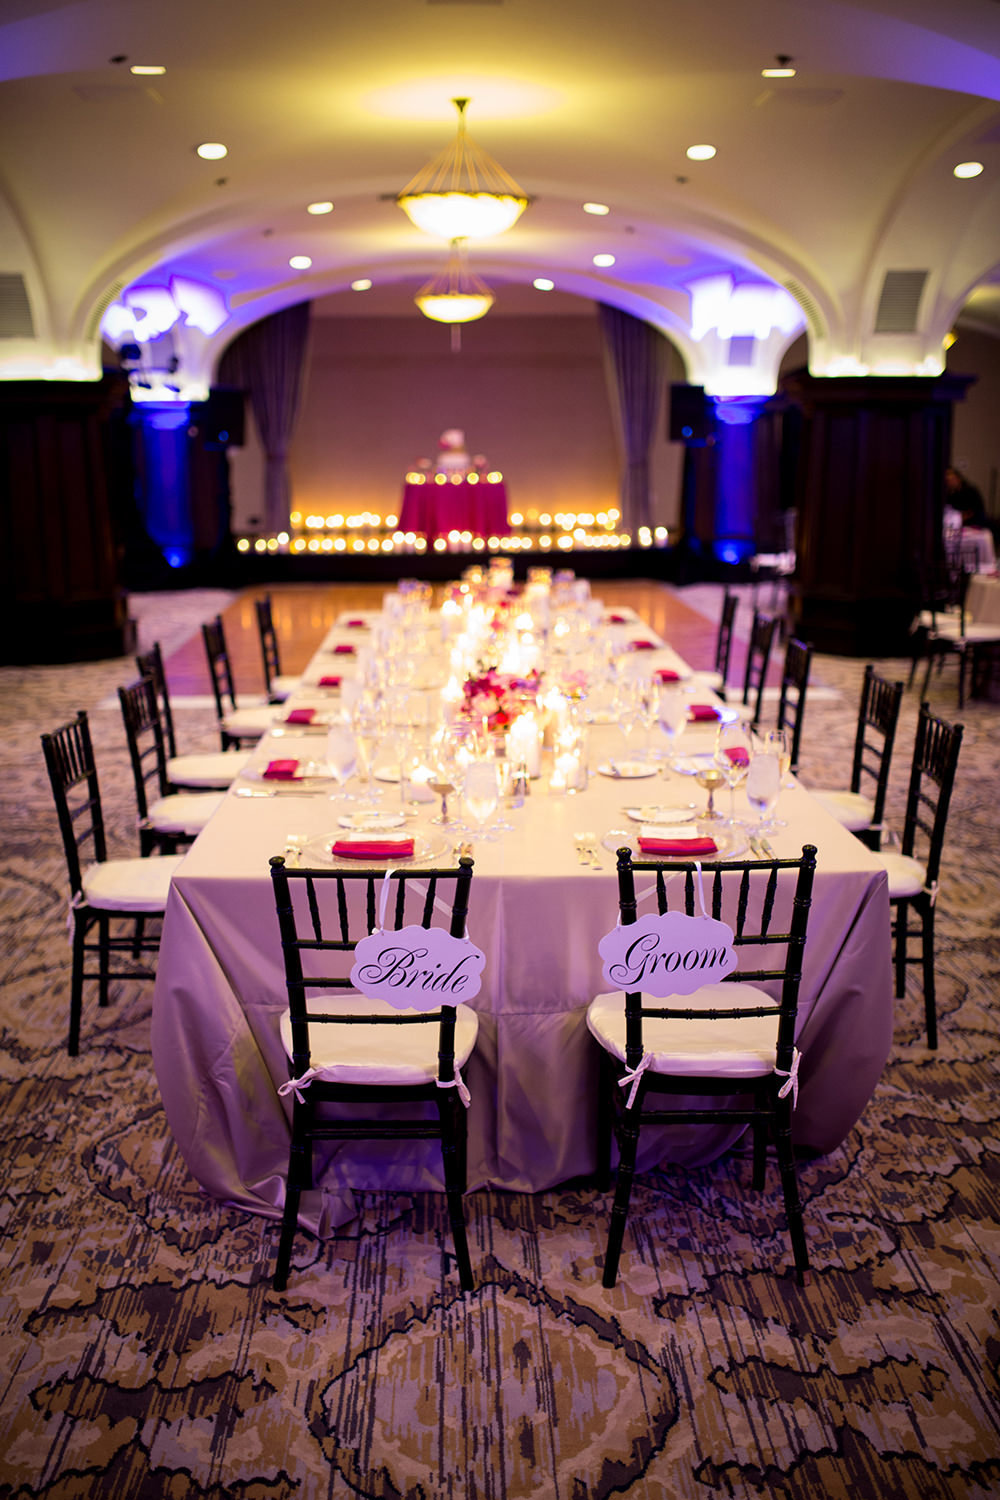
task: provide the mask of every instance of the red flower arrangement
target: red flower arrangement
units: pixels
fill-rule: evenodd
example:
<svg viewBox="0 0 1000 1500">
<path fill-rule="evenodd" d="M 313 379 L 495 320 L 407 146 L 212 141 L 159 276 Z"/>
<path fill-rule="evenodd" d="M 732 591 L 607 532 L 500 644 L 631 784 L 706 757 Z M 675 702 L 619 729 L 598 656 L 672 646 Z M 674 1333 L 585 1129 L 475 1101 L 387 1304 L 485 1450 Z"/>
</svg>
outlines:
<svg viewBox="0 0 1000 1500">
<path fill-rule="evenodd" d="M 539 677 L 536 671 L 522 678 L 491 668 L 479 676 L 467 680 L 464 685 L 464 713 L 480 721 L 485 719 L 490 730 L 503 730 L 521 713 L 533 705 L 539 686 Z"/>
</svg>

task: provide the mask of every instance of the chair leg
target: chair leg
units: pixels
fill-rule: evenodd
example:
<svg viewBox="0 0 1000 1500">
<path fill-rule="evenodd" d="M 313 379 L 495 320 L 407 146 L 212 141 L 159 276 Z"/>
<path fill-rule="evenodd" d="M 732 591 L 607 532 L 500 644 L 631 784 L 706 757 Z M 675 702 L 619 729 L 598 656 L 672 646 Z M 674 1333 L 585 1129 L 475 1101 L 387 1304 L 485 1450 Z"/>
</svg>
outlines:
<svg viewBox="0 0 1000 1500">
<path fill-rule="evenodd" d="M 466 1134 L 465 1108 L 457 1098 L 439 1098 L 437 1102 L 442 1132 L 442 1153 L 448 1213 L 460 1283 L 463 1291 L 472 1291 L 474 1284 L 464 1213 L 463 1192 L 464 1185 L 461 1174 L 462 1159 L 465 1153 L 460 1138 Z M 438 1090 L 439 1094 L 455 1095 L 455 1090 Z"/>
<path fill-rule="evenodd" d="M 616 1085 L 609 1057 L 602 1047 L 599 1068 L 595 1186 L 600 1192 L 607 1192 L 611 1184 L 611 1154 L 613 1131 L 613 1113 L 612 1092 Z"/>
<path fill-rule="evenodd" d="M 964 647 L 958 650 L 958 707 L 960 712 L 964 709 L 965 687 L 966 659 L 966 653 Z"/>
<path fill-rule="evenodd" d="M 277 1257 L 272 1284 L 275 1291 L 284 1291 L 287 1286 L 293 1244 L 297 1226 L 299 1207 L 302 1189 L 312 1187 L 312 1143 L 304 1124 L 309 1106 L 296 1099 L 293 1110 L 292 1132 L 286 1181 L 285 1198 Z"/>
<path fill-rule="evenodd" d="M 791 1136 L 791 1111 L 785 1100 L 776 1099 L 777 1110 L 775 1116 L 775 1145 L 782 1186 L 788 1229 L 793 1251 L 796 1279 L 799 1285 L 803 1286 L 808 1282 L 809 1262 L 801 1201 L 799 1195 Z"/>
<path fill-rule="evenodd" d="M 132 950 L 132 954 L 134 961 L 140 961 L 142 954 L 145 929 L 145 917 L 139 916 L 135 920 Z"/>
<path fill-rule="evenodd" d="M 85 954 L 86 922 L 78 913 L 74 913 L 74 920 L 69 1028 L 67 1047 L 69 1056 L 78 1056 L 82 1013 L 83 977 Z"/>
<path fill-rule="evenodd" d="M 905 994 L 905 984 L 909 903 L 905 899 L 893 903 L 895 911 L 895 997 L 900 1000 Z"/>
<path fill-rule="evenodd" d="M 619 1147 L 619 1162 L 616 1188 L 612 1209 L 602 1282 L 605 1288 L 613 1288 L 616 1282 L 633 1184 L 640 1129 L 640 1112 L 644 1090 L 641 1084 L 632 1109 L 623 1111 L 618 1131 Z"/>
<path fill-rule="evenodd" d="M 767 1134 L 766 1123 L 762 1120 L 756 1120 L 753 1125 L 753 1166 L 752 1187 L 754 1191 L 760 1192 L 764 1189 L 766 1178 L 766 1156 Z"/>
<path fill-rule="evenodd" d="M 928 1047 L 935 1050 L 938 1046 L 935 981 L 934 950 L 934 906 L 928 901 L 922 911 L 922 959 L 925 1013 Z"/>
<path fill-rule="evenodd" d="M 99 957 L 98 975 L 99 979 L 99 1003 L 100 1007 L 107 1007 L 109 1000 L 110 960 L 110 919 L 102 914 L 98 919 L 98 935 Z"/>
</svg>

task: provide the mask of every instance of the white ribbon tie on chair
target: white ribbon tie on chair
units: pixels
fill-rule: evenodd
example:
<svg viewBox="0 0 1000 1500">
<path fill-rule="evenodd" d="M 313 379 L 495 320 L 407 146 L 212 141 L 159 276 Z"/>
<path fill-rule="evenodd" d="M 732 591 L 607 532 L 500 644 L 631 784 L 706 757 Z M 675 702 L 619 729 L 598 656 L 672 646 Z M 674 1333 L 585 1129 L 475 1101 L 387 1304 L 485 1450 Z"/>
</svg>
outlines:
<svg viewBox="0 0 1000 1500">
<path fill-rule="evenodd" d="M 791 1069 L 787 1071 L 775 1068 L 775 1073 L 779 1076 L 783 1077 L 787 1080 L 778 1091 L 778 1098 L 785 1098 L 790 1090 L 792 1094 L 792 1109 L 796 1108 L 798 1093 L 798 1076 L 801 1053 L 797 1048 L 793 1048 Z"/>
<path fill-rule="evenodd" d="M 651 1062 L 653 1054 L 646 1052 L 635 1069 L 623 1075 L 618 1081 L 620 1087 L 624 1088 L 631 1085 L 630 1092 L 626 1104 L 626 1109 L 631 1109 L 644 1072 Z"/>
</svg>

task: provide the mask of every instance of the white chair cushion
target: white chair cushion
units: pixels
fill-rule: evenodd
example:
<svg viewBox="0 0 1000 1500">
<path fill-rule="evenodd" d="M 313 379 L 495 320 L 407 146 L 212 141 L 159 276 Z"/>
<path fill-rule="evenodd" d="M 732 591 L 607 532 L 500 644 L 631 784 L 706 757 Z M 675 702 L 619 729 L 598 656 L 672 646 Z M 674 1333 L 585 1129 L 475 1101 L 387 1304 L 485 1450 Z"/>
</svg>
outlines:
<svg viewBox="0 0 1000 1500">
<path fill-rule="evenodd" d="M 926 868 L 912 857 L 893 852 L 885 852 L 878 855 L 879 860 L 888 873 L 889 899 L 897 899 L 917 895 L 925 888 L 926 878 Z"/>
<path fill-rule="evenodd" d="M 297 676 L 277 675 L 271 679 L 270 690 L 273 699 L 283 701 L 298 689 L 301 684 L 301 678 Z"/>
<path fill-rule="evenodd" d="M 171 784 L 178 787 L 227 788 L 251 760 L 249 752 L 217 752 L 200 755 L 183 755 L 167 761 L 167 777 Z"/>
<path fill-rule="evenodd" d="M 860 793 L 834 790 L 815 790 L 809 788 L 810 794 L 824 809 L 843 826 L 853 832 L 861 831 L 870 827 L 874 817 L 874 802 Z"/>
<path fill-rule="evenodd" d="M 82 880 L 84 897 L 87 904 L 95 908 L 143 913 L 161 912 L 165 909 L 171 880 L 182 862 L 182 854 L 162 857 L 110 860 L 91 866 L 83 872 Z"/>
<path fill-rule="evenodd" d="M 643 1044 L 651 1059 L 647 1065 L 652 1071 L 672 1075 L 758 1077 L 773 1071 L 776 1064 L 777 1008 L 773 1017 L 751 1017 L 721 1021 L 648 1018 L 643 1021 Z M 588 1028 L 603 1048 L 620 1061 L 625 1062 L 626 1038 L 624 991 L 597 995 L 588 1008 L 587 1019 Z M 775 1005 L 774 998 L 758 987 L 741 982 L 706 984 L 681 1002 L 694 1008 L 728 1009 L 741 1005 Z M 654 1006 L 661 1003 L 651 996 L 643 996 L 644 1003 Z"/>
<path fill-rule="evenodd" d="M 156 831 L 164 833 L 197 834 L 202 830 L 224 799 L 224 792 L 211 793 L 184 793 L 171 795 L 157 800 L 148 808 L 148 821 Z"/>
<path fill-rule="evenodd" d="M 223 716 L 222 725 L 226 732 L 234 736 L 247 737 L 255 735 L 259 737 L 266 733 L 274 721 L 277 711 L 274 705 L 267 706 L 240 708 Z"/>
<path fill-rule="evenodd" d="M 331 1082 L 401 1086 L 432 1083 L 437 1077 L 439 1028 L 435 1022 L 420 1026 L 315 1025 L 310 1032 L 312 1069 Z M 414 1014 L 412 1010 L 350 992 L 312 999 L 307 1003 L 310 1010 L 372 1015 Z M 455 1067 L 463 1068 L 475 1046 L 478 1030 L 478 1014 L 467 1005 L 456 1006 Z M 280 1038 L 290 1058 L 292 1053 L 291 1017 L 287 1009 L 280 1018 Z"/>
</svg>

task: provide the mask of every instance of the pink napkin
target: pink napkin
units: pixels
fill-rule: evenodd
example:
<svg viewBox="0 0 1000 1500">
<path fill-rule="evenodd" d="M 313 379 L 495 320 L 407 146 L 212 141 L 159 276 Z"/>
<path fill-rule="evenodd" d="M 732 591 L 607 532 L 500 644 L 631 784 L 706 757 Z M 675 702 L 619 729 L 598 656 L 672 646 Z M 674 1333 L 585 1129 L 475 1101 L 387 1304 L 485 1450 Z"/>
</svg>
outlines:
<svg viewBox="0 0 1000 1500">
<path fill-rule="evenodd" d="M 284 722 L 288 724 L 311 724 L 317 711 L 314 707 L 291 709 Z"/>
<path fill-rule="evenodd" d="M 609 613 L 606 617 L 607 623 L 614 624 L 623 624 L 627 623 L 627 617 L 618 613 Z"/>
<path fill-rule="evenodd" d="M 643 650 L 653 650 L 657 649 L 656 643 L 647 639 L 634 640 L 629 643 L 629 649 L 634 651 Z"/>
<path fill-rule="evenodd" d="M 733 765 L 748 765 L 750 757 L 748 750 L 743 747 L 737 746 L 724 749 L 724 753 Z"/>
<path fill-rule="evenodd" d="M 713 720 L 717 719 L 719 711 L 715 705 L 707 704 L 692 704 L 689 710 L 689 719 L 695 722 Z"/>
<path fill-rule="evenodd" d="M 412 856 L 414 851 L 414 839 L 410 839 L 360 841 L 343 839 L 334 840 L 331 851 L 334 856 L 350 858 L 384 860 Z"/>
<path fill-rule="evenodd" d="M 680 680 L 680 675 L 677 671 L 667 668 L 656 668 L 654 674 L 663 683 L 676 682 Z"/>
<path fill-rule="evenodd" d="M 367 622 L 362 618 L 351 618 L 346 621 L 346 626 L 349 628 L 365 628 Z M 346 649 L 353 649 L 351 646 Z"/>
<path fill-rule="evenodd" d="M 673 855 L 681 857 L 717 853 L 717 845 L 711 837 L 703 837 L 678 840 L 639 837 L 638 843 L 641 852 Z"/>
<path fill-rule="evenodd" d="M 324 687 L 336 687 L 340 686 L 342 680 L 340 675 L 324 675 L 319 680 L 319 686 Z"/>
<path fill-rule="evenodd" d="M 262 775 L 268 779 L 294 779 L 298 771 L 299 763 L 298 759 L 278 759 L 270 761 Z"/>
<path fill-rule="evenodd" d="M 334 654 L 345 655 L 351 655 L 355 654 L 356 649 L 353 644 L 344 643 L 340 643 L 334 646 Z"/>
</svg>

